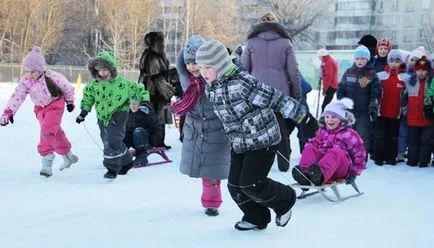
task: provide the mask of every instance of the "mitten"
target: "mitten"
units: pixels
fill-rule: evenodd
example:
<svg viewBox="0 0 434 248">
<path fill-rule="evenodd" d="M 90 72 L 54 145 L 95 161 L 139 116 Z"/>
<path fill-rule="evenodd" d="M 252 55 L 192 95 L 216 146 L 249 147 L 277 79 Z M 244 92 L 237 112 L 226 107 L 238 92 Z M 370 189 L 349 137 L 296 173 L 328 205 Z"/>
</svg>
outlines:
<svg viewBox="0 0 434 248">
<path fill-rule="evenodd" d="M 9 108 L 5 110 L 3 114 L 0 118 L 0 125 L 3 126 L 7 126 L 5 125 L 9 124 L 9 122 L 13 123 L 14 122 L 13 117 L 13 111 Z"/>
<path fill-rule="evenodd" d="M 303 131 L 304 137 L 314 137 L 317 130 L 318 130 L 319 126 L 317 120 L 308 112 L 306 115 L 298 125 L 301 125 Z"/>
<path fill-rule="evenodd" d="M 356 175 L 350 174 L 351 175 L 347 178 L 346 183 L 347 184 L 353 184 L 354 183 L 356 179 Z"/>
<path fill-rule="evenodd" d="M 424 105 L 424 115 L 426 118 L 430 118 L 430 119 L 434 118 L 434 114 L 433 109 L 434 111 L 434 106 L 430 105 Z"/>
<path fill-rule="evenodd" d="M 69 103 L 66 105 L 67 109 L 68 112 L 72 112 L 75 108 L 75 107 L 74 103 Z"/>
<path fill-rule="evenodd" d="M 76 123 L 80 124 L 80 123 L 84 121 L 86 116 L 87 116 L 88 112 L 84 110 L 82 110 L 80 114 L 76 119 Z"/>
</svg>

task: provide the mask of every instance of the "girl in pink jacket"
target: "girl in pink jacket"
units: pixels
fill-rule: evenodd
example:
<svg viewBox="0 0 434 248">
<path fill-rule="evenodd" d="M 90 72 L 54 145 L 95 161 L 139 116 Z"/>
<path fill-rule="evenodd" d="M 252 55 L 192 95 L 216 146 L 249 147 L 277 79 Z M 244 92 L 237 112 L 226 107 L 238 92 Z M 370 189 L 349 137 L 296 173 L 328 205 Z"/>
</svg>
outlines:
<svg viewBox="0 0 434 248">
<path fill-rule="evenodd" d="M 353 183 L 356 177 L 364 170 L 366 162 L 366 153 L 362 139 L 356 131 L 350 127 L 355 123 L 355 118 L 351 112 L 346 109 L 352 109 L 353 101 L 347 97 L 342 99 L 333 101 L 325 108 L 323 116 L 319 120 L 321 127 L 316 136 L 308 141 L 303 150 L 299 166 L 295 166 L 292 171 L 293 178 L 301 185 L 311 185 L 311 183 L 318 186 L 323 184 L 332 179 L 346 179 L 348 183 Z"/>
<path fill-rule="evenodd" d="M 40 141 L 37 148 L 39 153 L 42 157 L 42 168 L 39 175 L 50 177 L 52 174 L 52 165 L 55 157 L 54 152 L 58 153 L 63 157 L 64 161 L 60 168 L 62 170 L 69 167 L 78 161 L 78 157 L 71 152 L 71 145 L 64 132 L 61 126 L 61 122 L 66 102 L 68 112 L 72 112 L 74 108 L 74 89 L 63 75 L 59 73 L 45 70 L 45 60 L 40 48 L 35 46 L 31 51 L 24 59 L 22 65 L 26 73 L 20 80 L 18 85 L 9 100 L 3 114 L 0 118 L 0 125 L 4 126 L 9 123 L 13 123 L 13 117 L 16 112 L 29 94 L 31 99 L 35 104 L 34 111 L 41 127 Z"/>
</svg>

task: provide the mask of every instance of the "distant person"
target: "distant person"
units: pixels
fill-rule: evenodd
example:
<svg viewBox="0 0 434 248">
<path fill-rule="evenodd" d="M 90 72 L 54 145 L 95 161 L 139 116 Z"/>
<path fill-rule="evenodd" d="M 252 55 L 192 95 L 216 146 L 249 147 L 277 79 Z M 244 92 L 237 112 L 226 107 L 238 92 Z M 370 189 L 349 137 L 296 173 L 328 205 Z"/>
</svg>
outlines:
<svg viewBox="0 0 434 248">
<path fill-rule="evenodd" d="M 325 108 L 332 100 L 338 88 L 338 66 L 335 60 L 331 56 L 328 51 L 324 49 L 320 49 L 317 53 L 318 58 L 322 62 L 321 67 L 321 82 L 323 90 L 324 99 L 321 108 L 323 113 Z"/>
<path fill-rule="evenodd" d="M 392 41 L 386 38 L 383 38 L 378 41 L 376 51 L 376 55 L 372 66 L 373 68 L 377 73 L 383 71 L 388 64 L 388 55 L 389 53 L 392 49 Z"/>
<path fill-rule="evenodd" d="M 0 118 L 0 125 L 4 126 L 15 121 L 13 117 L 29 94 L 34 104 L 34 111 L 39 122 L 40 126 L 40 140 L 37 148 L 38 152 L 42 158 L 42 167 L 40 171 L 41 176 L 49 177 L 52 176 L 52 167 L 55 157 L 54 153 L 61 155 L 63 159 L 63 164 L 58 168 L 62 170 L 69 167 L 78 161 L 78 157 L 71 152 L 71 144 L 61 126 L 65 105 L 68 112 L 72 112 L 75 108 L 74 101 L 74 88 L 66 78 L 62 74 L 52 71 L 46 69 L 45 59 L 40 47 L 35 46 L 27 55 L 24 59 L 22 65 L 26 73 L 20 80 L 14 92 L 8 101 L 2 116 Z"/>
<path fill-rule="evenodd" d="M 378 41 L 377 40 L 373 35 L 369 34 L 362 36 L 359 41 L 358 44 L 367 47 L 370 53 L 370 57 L 368 61 L 368 65 L 371 67 L 372 67 L 375 59 L 375 57 L 377 46 Z"/>
<path fill-rule="evenodd" d="M 348 98 L 352 99 L 354 102 L 354 107 L 352 111 L 356 119 L 354 128 L 363 139 L 367 153 L 369 151 L 370 141 L 369 135 L 370 133 L 370 121 L 375 119 L 377 115 L 378 105 L 378 100 L 381 94 L 381 86 L 377 74 L 368 63 L 369 62 L 370 54 L 369 50 L 364 45 L 359 46 L 353 51 L 354 63 L 351 67 L 346 70 L 341 79 L 337 93 L 337 99 Z"/>
<path fill-rule="evenodd" d="M 301 89 L 301 77 L 298 69 L 298 65 L 288 31 L 284 26 L 279 23 L 277 18 L 273 13 L 268 13 L 261 17 L 261 22 L 252 26 L 248 36 L 247 44 L 242 54 L 242 63 L 245 69 L 253 76 L 272 87 L 281 91 L 285 94 L 301 101 L 302 94 Z M 277 112 L 276 115 L 279 126 L 282 139 L 278 146 L 278 151 L 283 156 L 277 156 L 278 166 L 279 170 L 284 172 L 288 171 L 290 166 L 289 162 L 290 150 L 289 133 L 287 129 L 286 121 L 281 114 Z"/>
<path fill-rule="evenodd" d="M 169 81 L 169 75 L 170 63 L 165 52 L 164 34 L 161 32 L 150 32 L 145 35 L 144 41 L 146 47 L 140 59 L 140 74 L 138 82 L 144 85 L 145 89 L 150 93 L 150 105 L 156 113 L 160 124 L 164 129 L 163 137 L 165 137 L 165 123 L 169 124 L 172 123 L 172 117 L 167 108 L 170 104 L 170 99 L 175 93 L 175 89 Z M 172 147 L 165 144 L 164 147 L 169 150 Z"/>
</svg>

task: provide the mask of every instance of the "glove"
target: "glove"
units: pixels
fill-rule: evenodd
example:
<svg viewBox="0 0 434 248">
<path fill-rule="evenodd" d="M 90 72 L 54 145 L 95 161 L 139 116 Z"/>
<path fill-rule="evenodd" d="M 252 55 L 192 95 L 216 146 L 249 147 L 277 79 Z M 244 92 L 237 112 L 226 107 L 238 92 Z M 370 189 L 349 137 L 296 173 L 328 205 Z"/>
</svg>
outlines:
<svg viewBox="0 0 434 248">
<path fill-rule="evenodd" d="M 87 116 L 88 112 L 84 110 L 82 110 L 80 114 L 76 119 L 76 123 L 80 124 L 80 123 L 84 121 L 86 116 Z"/>
<path fill-rule="evenodd" d="M 424 116 L 427 118 L 433 119 L 434 117 L 434 106 L 428 105 L 424 105 Z"/>
<path fill-rule="evenodd" d="M 356 179 L 356 175 L 350 174 L 351 175 L 347 178 L 346 183 L 347 184 L 353 184 L 354 183 Z"/>
<path fill-rule="evenodd" d="M 303 131 L 303 136 L 309 138 L 314 137 L 319 127 L 317 120 L 308 112 L 306 115 L 298 125 L 302 127 L 301 128 Z"/>
<path fill-rule="evenodd" d="M 5 126 L 10 123 L 13 123 L 14 122 L 13 117 L 13 111 L 9 108 L 5 110 L 3 114 L 0 118 L 0 124 L 1 126 Z"/>
<path fill-rule="evenodd" d="M 72 112 L 75 108 L 75 107 L 74 103 L 68 103 L 66 106 L 68 112 Z"/>
</svg>

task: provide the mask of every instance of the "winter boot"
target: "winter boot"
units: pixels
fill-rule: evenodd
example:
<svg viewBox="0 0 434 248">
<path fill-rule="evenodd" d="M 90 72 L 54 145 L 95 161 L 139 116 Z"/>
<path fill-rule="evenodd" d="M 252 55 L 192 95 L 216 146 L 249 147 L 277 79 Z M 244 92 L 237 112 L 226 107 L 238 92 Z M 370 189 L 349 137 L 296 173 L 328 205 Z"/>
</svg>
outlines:
<svg viewBox="0 0 434 248">
<path fill-rule="evenodd" d="M 324 178 L 319 166 L 317 164 L 313 164 L 309 169 L 308 173 L 307 173 L 310 180 L 314 185 L 318 186 L 322 185 Z"/>
<path fill-rule="evenodd" d="M 133 168 L 134 164 L 134 162 L 131 162 L 126 165 L 122 166 L 120 172 L 119 170 L 118 175 L 126 175 L 129 170 Z"/>
<path fill-rule="evenodd" d="M 303 171 L 301 167 L 297 165 L 292 170 L 292 176 L 296 182 L 300 185 L 311 185 L 311 183 L 309 181 L 307 176 Z"/>
<path fill-rule="evenodd" d="M 291 218 L 292 214 L 292 210 L 290 209 L 289 211 L 282 215 L 278 216 L 277 216 L 275 221 L 277 226 L 285 227 Z"/>
<path fill-rule="evenodd" d="M 78 156 L 77 156 L 70 151 L 67 154 L 63 155 L 62 156 L 62 157 L 64 161 L 62 165 L 59 168 L 61 171 L 67 168 L 70 168 L 71 165 L 78 162 L 79 159 Z"/>
<path fill-rule="evenodd" d="M 43 156 L 42 159 L 42 167 L 40 171 L 40 175 L 43 176 L 48 177 L 52 176 L 52 166 L 55 156 L 54 154 L 48 154 L 50 155 Z"/>
<path fill-rule="evenodd" d="M 145 151 L 142 151 L 137 154 L 136 153 L 136 157 L 134 161 L 134 165 L 138 165 L 140 166 L 147 165 L 148 161 L 147 157 L 148 155 L 149 154 Z"/>
<path fill-rule="evenodd" d="M 104 174 L 104 178 L 109 179 L 115 179 L 117 177 L 117 173 L 115 171 L 108 169 L 106 173 Z"/>
<path fill-rule="evenodd" d="M 266 228 L 267 226 L 267 224 L 260 225 L 256 225 L 246 221 L 239 221 L 235 224 L 234 228 L 241 231 L 244 231 L 256 229 L 261 230 Z"/>
<path fill-rule="evenodd" d="M 206 215 L 211 216 L 218 216 L 219 214 L 219 212 L 217 208 L 206 208 L 205 213 Z"/>
</svg>

